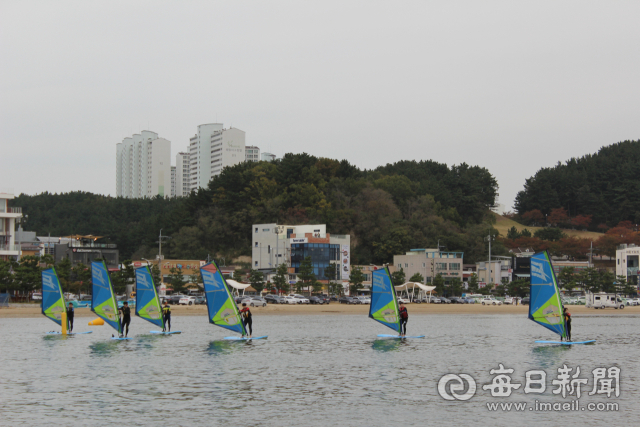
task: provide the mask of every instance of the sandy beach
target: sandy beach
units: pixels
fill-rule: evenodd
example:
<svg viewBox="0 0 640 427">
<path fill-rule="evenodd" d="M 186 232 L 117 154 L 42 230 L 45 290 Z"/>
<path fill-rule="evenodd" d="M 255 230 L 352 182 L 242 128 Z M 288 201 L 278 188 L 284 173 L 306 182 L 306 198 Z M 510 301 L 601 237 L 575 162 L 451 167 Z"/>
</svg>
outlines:
<svg viewBox="0 0 640 427">
<path fill-rule="evenodd" d="M 410 315 L 449 315 L 508 314 L 520 314 L 526 317 L 528 310 L 528 306 L 513 306 L 509 305 L 495 306 L 485 306 L 477 304 L 409 304 L 407 306 Z M 369 305 L 350 305 L 335 303 L 325 305 L 269 305 L 265 307 L 250 308 L 255 316 L 266 315 L 304 315 L 308 314 L 319 315 L 368 315 Z M 629 315 L 640 316 L 640 306 L 626 308 L 622 310 L 610 308 L 602 310 L 598 310 L 581 306 L 568 306 L 569 312 L 575 316 L 596 316 Z M 0 318 L 32 318 L 42 316 L 40 306 L 36 304 L 13 304 L 9 307 L 0 308 Z M 207 310 L 206 305 L 190 306 L 181 306 L 173 305 L 172 310 L 172 316 L 207 316 Z M 98 317 L 87 308 L 75 308 L 76 317 L 94 318 Z"/>
</svg>

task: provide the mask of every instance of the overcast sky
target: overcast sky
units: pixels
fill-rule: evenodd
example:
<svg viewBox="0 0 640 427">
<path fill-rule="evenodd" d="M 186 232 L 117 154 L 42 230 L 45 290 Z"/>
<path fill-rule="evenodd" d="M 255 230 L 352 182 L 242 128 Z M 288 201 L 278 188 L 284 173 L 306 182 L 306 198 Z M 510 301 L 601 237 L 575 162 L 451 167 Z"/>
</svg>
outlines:
<svg viewBox="0 0 640 427">
<path fill-rule="evenodd" d="M 245 130 L 247 143 L 276 154 L 307 152 L 316 156 L 345 159 L 364 169 L 406 159 L 430 159 L 450 165 L 464 162 L 488 168 L 500 185 L 500 201 L 509 208 L 526 180 L 540 168 L 589 153 L 621 140 L 640 139 L 639 105 L 640 101 L 640 1 L 535 1 L 271 1 L 5 1 L 0 1 L 0 187 L 23 193 L 82 191 L 115 195 L 115 145 L 132 134 L 148 128 L 171 141 L 173 154 L 184 150 L 201 123 L 219 122 Z"/>
</svg>

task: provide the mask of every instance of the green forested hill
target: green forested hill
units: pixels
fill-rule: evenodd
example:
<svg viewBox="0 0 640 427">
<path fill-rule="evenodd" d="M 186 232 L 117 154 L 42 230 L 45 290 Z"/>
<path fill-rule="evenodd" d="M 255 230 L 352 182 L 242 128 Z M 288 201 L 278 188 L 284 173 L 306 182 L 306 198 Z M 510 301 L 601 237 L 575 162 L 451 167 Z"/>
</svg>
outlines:
<svg viewBox="0 0 640 427">
<path fill-rule="evenodd" d="M 622 221 L 631 221 L 637 224 L 640 220 L 640 140 L 620 142 L 600 149 L 598 153 L 568 160 L 565 164 L 558 163 L 554 168 L 542 168 L 532 177 L 526 180 L 525 188 L 517 196 L 515 206 L 520 215 L 538 209 L 544 214 L 549 214 L 553 209 L 564 208 L 570 216 L 583 215 L 593 215 L 590 228 L 594 229 L 602 223 L 612 227 Z"/>
<path fill-rule="evenodd" d="M 42 235 L 94 234 L 106 236 L 120 247 L 123 259 L 130 257 L 151 257 L 157 253 L 157 237 L 160 229 L 172 238 L 162 250 L 167 257 L 187 259 L 203 259 L 208 255 L 233 256 L 250 253 L 251 224 L 256 223 L 277 222 L 283 224 L 326 223 L 329 233 L 352 235 L 353 264 L 392 262 L 392 256 L 417 247 L 435 247 L 438 240 L 450 250 L 465 250 L 465 262 L 472 262 L 483 257 L 486 250 L 482 238 L 489 230 L 491 218 L 487 208 L 494 203 L 497 190 L 496 180 L 486 169 L 463 164 L 451 167 L 433 162 L 404 161 L 370 170 L 361 170 L 347 162 L 315 157 L 305 154 L 288 154 L 276 162 L 243 163 L 226 169 L 205 188 L 182 199 L 124 199 L 79 192 L 62 194 L 21 195 L 12 203 L 29 216 L 26 228 Z"/>
</svg>

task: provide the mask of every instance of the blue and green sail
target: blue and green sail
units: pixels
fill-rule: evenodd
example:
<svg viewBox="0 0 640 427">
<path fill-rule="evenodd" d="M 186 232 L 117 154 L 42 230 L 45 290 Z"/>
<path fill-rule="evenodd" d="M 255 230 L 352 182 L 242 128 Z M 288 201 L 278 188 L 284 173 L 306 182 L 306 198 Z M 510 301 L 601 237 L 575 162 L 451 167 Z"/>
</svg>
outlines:
<svg viewBox="0 0 640 427">
<path fill-rule="evenodd" d="M 91 310 L 121 334 L 121 325 L 118 313 L 118 308 L 109 275 L 104 261 L 94 261 L 91 263 L 92 277 L 92 305 Z"/>
<path fill-rule="evenodd" d="M 140 317 L 164 329 L 164 323 L 160 301 L 157 292 L 152 276 L 147 265 L 135 269 L 136 279 L 136 305 L 135 314 Z"/>
<path fill-rule="evenodd" d="M 62 315 L 66 310 L 66 304 L 59 280 L 55 270 L 53 267 L 42 271 L 41 275 L 42 279 L 42 314 L 44 315 L 62 327 Z"/>
<path fill-rule="evenodd" d="M 221 272 L 215 262 L 204 265 L 200 269 L 203 282 L 207 305 L 209 318 L 209 322 L 216 325 L 233 331 L 246 336 L 246 331 L 237 306 L 232 296 L 228 286 Z"/>
<path fill-rule="evenodd" d="M 534 254 L 531 258 L 530 293 L 529 319 L 566 338 L 566 332 L 565 323 L 563 315 L 563 306 L 561 300 L 557 282 L 548 253 L 546 251 Z"/>
<path fill-rule="evenodd" d="M 372 277 L 371 298 L 369 317 L 385 325 L 400 334 L 400 324 L 398 303 L 394 286 L 387 266 L 386 267 L 373 271 Z"/>
</svg>

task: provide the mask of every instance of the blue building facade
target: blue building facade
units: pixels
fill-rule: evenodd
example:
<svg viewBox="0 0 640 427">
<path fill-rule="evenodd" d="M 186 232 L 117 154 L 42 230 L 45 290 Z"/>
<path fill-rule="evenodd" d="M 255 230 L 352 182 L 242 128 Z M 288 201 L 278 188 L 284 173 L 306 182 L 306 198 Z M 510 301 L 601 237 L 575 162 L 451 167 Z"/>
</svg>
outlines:
<svg viewBox="0 0 640 427">
<path fill-rule="evenodd" d="M 295 269 L 295 274 L 299 273 L 300 264 L 306 257 L 310 257 L 313 270 L 317 280 L 329 280 L 325 275 L 325 270 L 331 263 L 331 261 L 340 261 L 340 244 L 318 243 L 293 243 L 291 246 L 291 267 Z"/>
</svg>

